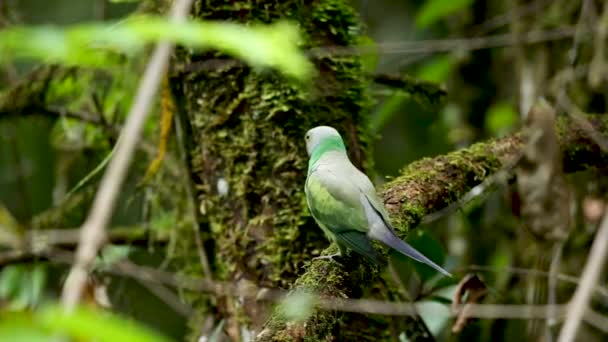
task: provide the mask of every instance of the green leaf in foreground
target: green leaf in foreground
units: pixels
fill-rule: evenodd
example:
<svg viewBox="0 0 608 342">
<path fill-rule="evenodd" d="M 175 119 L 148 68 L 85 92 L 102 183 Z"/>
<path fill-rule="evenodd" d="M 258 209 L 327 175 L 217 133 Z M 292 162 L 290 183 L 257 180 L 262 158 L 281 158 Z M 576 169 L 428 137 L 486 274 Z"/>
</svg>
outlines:
<svg viewBox="0 0 608 342">
<path fill-rule="evenodd" d="M 146 328 L 130 320 L 125 319 L 107 312 L 80 307 L 71 313 L 65 313 L 61 307 L 57 306 L 49 306 L 35 313 L 34 324 L 43 327 L 49 331 L 66 335 L 71 337 L 102 342 L 167 342 L 171 340 Z"/>
<path fill-rule="evenodd" d="M 455 65 L 452 55 L 443 55 L 441 56 L 435 57 L 430 60 L 420 67 L 416 73 L 418 78 L 427 81 L 437 83 L 441 83 L 446 82 Z"/>
<path fill-rule="evenodd" d="M 431 1 L 426 1 L 416 15 L 416 26 L 420 28 L 425 28 L 448 15 L 471 5 L 473 1 L 471 0 L 429 0 Z"/>
<path fill-rule="evenodd" d="M 498 137 L 503 136 L 513 129 L 518 122 L 519 116 L 517 112 L 511 104 L 502 102 L 494 105 L 488 109 L 485 126 L 493 135 Z"/>
<path fill-rule="evenodd" d="M 22 58 L 40 60 L 44 62 L 94 66 L 107 66 L 120 62 L 120 53 L 131 55 L 142 51 L 143 47 L 147 44 L 165 40 L 169 40 L 189 48 L 198 49 L 216 49 L 242 59 L 252 65 L 274 67 L 286 74 L 301 80 L 307 79 L 311 74 L 313 69 L 305 56 L 299 50 L 300 36 L 296 26 L 284 21 L 269 25 L 256 25 L 248 26 L 226 22 L 212 22 L 192 20 L 181 23 L 174 23 L 165 18 L 149 16 L 138 16 L 116 23 L 96 23 L 80 24 L 65 28 L 49 26 L 39 27 L 12 27 L 0 31 L 0 63 L 11 58 Z"/>
<path fill-rule="evenodd" d="M 313 312 L 314 307 L 316 303 L 317 298 L 313 294 L 303 291 L 298 291 L 296 290 L 283 299 L 280 304 L 280 308 L 286 319 L 294 321 L 301 321 L 307 319 Z"/>
</svg>

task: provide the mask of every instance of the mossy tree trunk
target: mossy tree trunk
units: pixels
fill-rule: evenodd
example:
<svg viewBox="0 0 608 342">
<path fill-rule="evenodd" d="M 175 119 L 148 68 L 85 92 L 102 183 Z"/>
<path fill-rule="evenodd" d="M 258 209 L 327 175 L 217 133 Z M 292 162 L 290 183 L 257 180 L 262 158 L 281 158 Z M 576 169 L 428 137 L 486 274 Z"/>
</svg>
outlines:
<svg viewBox="0 0 608 342">
<path fill-rule="evenodd" d="M 307 158 L 303 140 L 305 131 L 322 123 L 336 127 L 346 139 L 351 157 L 358 166 L 368 168 L 367 152 L 369 147 L 367 125 L 368 98 L 361 63 L 358 57 L 325 57 L 312 59 L 317 71 L 311 86 L 299 86 L 274 72 L 255 70 L 215 52 L 200 53 L 178 50 L 175 57 L 176 69 L 188 71 L 173 77 L 171 82 L 180 112 L 185 114 L 188 128 L 187 141 L 192 174 L 198 199 L 202 233 L 211 258 L 215 277 L 244 284 L 250 282 L 264 286 L 288 288 L 303 271 L 303 265 L 328 244 L 306 209 L 303 188 L 306 174 Z M 344 0 L 302 1 L 243 1 L 199 0 L 194 3 L 193 17 L 206 20 L 226 20 L 249 24 L 268 23 L 283 19 L 297 21 L 304 35 L 303 49 L 314 46 L 347 46 L 356 44 L 360 33 L 359 20 L 352 8 Z M 227 299 L 213 304 L 219 315 L 244 321 L 258 327 L 263 323 L 264 314 L 258 305 L 238 304 Z M 183 231 L 180 240 L 183 245 L 177 261 L 187 272 L 202 274 L 197 264 L 196 249 L 191 232 Z M 202 294 L 191 294 L 192 301 L 200 304 L 200 313 L 208 314 L 213 309 Z M 198 336 L 203 316 L 192 319 L 193 334 Z"/>
</svg>

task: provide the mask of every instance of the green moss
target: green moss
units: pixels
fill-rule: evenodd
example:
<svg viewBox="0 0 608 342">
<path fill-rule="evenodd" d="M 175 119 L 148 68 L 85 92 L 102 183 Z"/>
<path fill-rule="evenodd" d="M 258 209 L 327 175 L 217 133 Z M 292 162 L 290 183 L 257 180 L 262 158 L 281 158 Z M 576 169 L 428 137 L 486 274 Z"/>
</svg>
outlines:
<svg viewBox="0 0 608 342">
<path fill-rule="evenodd" d="M 172 82 L 181 111 L 185 113 L 190 124 L 190 160 L 202 218 L 209 226 L 208 237 L 214 241 L 216 277 L 230 281 L 242 277 L 266 286 L 288 288 L 303 271 L 303 267 L 315 253 L 329 244 L 308 213 L 303 188 L 306 173 L 307 159 L 303 138 L 306 130 L 321 124 L 334 126 L 343 134 L 353 161 L 359 166 L 370 167 L 368 155 L 370 140 L 366 133 L 368 97 L 359 57 L 344 56 L 338 57 L 323 56 L 312 59 L 319 72 L 310 87 L 290 83 L 274 72 L 253 70 L 239 63 L 228 63 L 218 68 L 209 68 L 174 77 Z M 360 29 L 357 16 L 345 0 L 312 1 L 259 1 L 248 7 L 237 1 L 195 1 L 194 16 L 199 18 L 268 23 L 280 18 L 298 21 L 307 38 L 302 47 L 353 45 L 357 40 Z M 196 55 L 184 50 L 178 50 L 175 55 L 179 69 L 188 70 L 188 64 L 194 61 L 227 59 L 215 51 Z M 192 261 L 196 252 L 190 231 L 184 230 L 178 240 L 182 241 L 174 262 L 180 264 Z M 219 194 L 217 184 L 225 181 L 228 185 L 228 193 Z M 344 281 L 338 273 L 328 274 L 328 281 L 337 282 Z M 305 276 L 297 286 L 309 286 Z"/>
<path fill-rule="evenodd" d="M 404 235 L 409 227 L 415 227 L 424 216 L 444 207 L 457 201 L 472 187 L 478 184 L 488 175 L 497 171 L 503 164 L 495 150 L 509 144 L 504 141 L 499 142 L 491 142 L 480 144 L 476 144 L 467 149 L 456 151 L 452 153 L 434 158 L 427 158 L 414 162 L 402 170 L 402 175 L 394 179 L 385 186 L 384 195 L 394 224 Z M 393 198 L 399 198 L 398 202 L 391 200 Z"/>
</svg>

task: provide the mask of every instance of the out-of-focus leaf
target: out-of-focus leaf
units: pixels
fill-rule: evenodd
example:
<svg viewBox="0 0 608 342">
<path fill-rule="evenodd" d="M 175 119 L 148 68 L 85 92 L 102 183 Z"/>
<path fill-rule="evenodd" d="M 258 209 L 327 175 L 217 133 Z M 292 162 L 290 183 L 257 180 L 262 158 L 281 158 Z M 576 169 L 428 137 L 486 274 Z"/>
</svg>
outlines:
<svg viewBox="0 0 608 342">
<path fill-rule="evenodd" d="M 50 306 L 36 312 L 34 318 L 34 324 L 56 333 L 64 334 L 70 337 L 87 340 L 114 342 L 167 342 L 169 339 L 150 330 L 130 320 L 102 311 L 89 309 L 82 307 L 77 309 L 70 313 L 66 313 L 60 306 Z"/>
<path fill-rule="evenodd" d="M 450 55 L 442 55 L 444 56 L 439 56 L 432 59 L 419 68 L 416 74 L 417 78 L 431 82 L 437 83 L 441 83 L 446 82 L 454 66 L 454 58 Z"/>
<path fill-rule="evenodd" d="M 223 328 L 225 324 L 225 320 L 221 320 L 217 326 L 214 329 L 212 333 L 209 337 L 208 342 L 220 342 L 222 337 Z"/>
<path fill-rule="evenodd" d="M 45 285 L 46 285 L 46 275 L 47 277 L 46 267 L 43 265 L 35 265 L 29 274 L 30 305 L 35 305 L 40 303 Z"/>
<path fill-rule="evenodd" d="M 512 265 L 513 254 L 511 249 L 508 245 L 500 244 L 491 258 L 490 264 L 493 269 L 500 270 L 505 270 Z M 500 289 L 505 289 L 511 276 L 510 272 L 497 272 L 495 275 L 496 278 L 493 283 L 493 286 Z"/>
<path fill-rule="evenodd" d="M 101 256 L 96 259 L 95 266 L 97 268 L 105 268 L 110 267 L 114 264 L 122 260 L 126 259 L 129 255 L 133 248 L 127 245 L 108 245 L 104 247 L 101 253 Z"/>
<path fill-rule="evenodd" d="M 22 266 L 18 265 L 9 265 L 4 267 L 0 273 L 0 298 L 7 299 L 14 295 L 19 287 L 21 286 L 20 282 L 21 278 L 21 270 Z"/>
<path fill-rule="evenodd" d="M 448 306 L 435 301 L 420 301 L 417 306 L 418 312 L 421 317 L 434 337 L 438 336 L 442 330 L 446 327 L 450 319 L 450 315 Z"/>
<path fill-rule="evenodd" d="M 425 28 L 450 14 L 467 7 L 474 1 L 472 0 L 431 0 L 423 2 L 425 3 L 416 15 L 416 26 L 420 28 Z"/>
<path fill-rule="evenodd" d="M 284 298 L 280 305 L 281 310 L 284 315 L 288 320 L 297 321 L 301 321 L 306 319 L 312 314 L 316 301 L 316 297 L 308 292 L 300 291 L 295 291 Z"/>
<path fill-rule="evenodd" d="M 433 301 L 438 303 L 450 305 L 452 302 L 452 300 L 444 297 L 442 296 L 435 295 L 433 296 L 429 296 L 429 299 Z"/>
<path fill-rule="evenodd" d="M 157 214 L 153 216 L 150 222 L 150 229 L 155 232 L 159 233 L 166 232 L 171 232 L 171 230 L 175 228 L 175 224 L 179 222 L 177 215 L 177 213 L 173 210 L 169 211 L 164 211 Z"/>
<path fill-rule="evenodd" d="M 139 16 L 113 24 L 97 23 L 76 25 L 66 29 L 55 27 L 13 27 L 0 31 L 0 62 L 7 58 L 28 58 L 59 63 L 101 66 L 117 63 L 120 59 L 114 52 L 129 54 L 140 52 L 145 44 L 163 40 L 167 40 L 196 49 L 217 49 L 240 58 L 256 66 L 268 66 L 275 67 L 286 74 L 302 80 L 310 76 L 313 69 L 307 59 L 298 49 L 300 37 L 295 25 L 285 22 L 280 22 L 270 25 L 247 26 L 225 22 L 208 22 L 191 20 L 183 23 L 174 23 L 165 18 Z"/>
<path fill-rule="evenodd" d="M 379 107 L 376 112 L 371 118 L 370 127 L 373 132 L 379 132 L 390 119 L 396 114 L 399 107 L 409 96 L 409 95 L 403 92 L 397 91 L 392 95 L 385 100 Z"/>
<path fill-rule="evenodd" d="M 29 266 L 23 265 L 12 265 L 4 268 L 0 274 L 0 297 L 8 302 L 8 308 L 11 310 L 22 310 L 28 307 L 34 307 L 40 302 L 46 281 L 46 271 L 44 266 L 40 265 Z"/>
<path fill-rule="evenodd" d="M 360 37 L 359 42 L 360 46 L 361 46 L 372 51 L 370 53 L 366 53 L 361 56 L 361 59 L 364 71 L 365 71 L 369 74 L 373 73 L 376 69 L 378 63 L 379 57 L 377 46 L 374 40 L 369 36 L 365 35 Z"/>
<path fill-rule="evenodd" d="M 518 120 L 518 115 L 515 109 L 510 104 L 506 103 L 498 103 L 489 108 L 486 119 L 486 128 L 495 136 L 501 136 L 506 134 L 514 127 Z"/>
<path fill-rule="evenodd" d="M 0 322 L 0 341 L 23 342 L 50 342 L 55 341 L 49 334 L 49 333 L 33 325 L 32 321 L 32 317 L 30 314 L 18 313 L 4 313 Z"/>
<path fill-rule="evenodd" d="M 21 227 L 17 221 L 6 207 L 0 203 L 0 245 L 8 246 L 14 248 L 18 248 L 21 243 Z"/>
</svg>

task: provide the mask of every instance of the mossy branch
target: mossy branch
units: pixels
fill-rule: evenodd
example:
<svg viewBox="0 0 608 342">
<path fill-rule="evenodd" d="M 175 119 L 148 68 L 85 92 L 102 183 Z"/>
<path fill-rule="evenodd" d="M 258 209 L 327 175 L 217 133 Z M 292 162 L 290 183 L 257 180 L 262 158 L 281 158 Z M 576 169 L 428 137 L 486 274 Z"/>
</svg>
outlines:
<svg viewBox="0 0 608 342">
<path fill-rule="evenodd" d="M 435 212 L 456 201 L 472 188 L 482 182 L 485 178 L 510 165 L 518 158 L 523 144 L 519 134 L 515 134 L 506 138 L 479 143 L 468 148 L 432 158 L 426 158 L 413 163 L 404 169 L 400 175 L 385 186 L 382 195 L 394 223 L 402 237 L 419 223 L 423 216 Z M 344 268 L 324 260 L 312 261 L 308 269 L 295 283 L 294 288 L 305 289 L 322 294 L 336 296 L 353 296 L 364 292 L 365 288 L 373 284 L 379 271 L 368 263 L 350 261 Z M 301 340 L 320 341 L 336 334 L 338 321 L 338 312 L 317 311 L 307 320 L 299 323 L 285 321 L 278 312 L 272 315 L 256 338 L 257 341 L 282 341 Z M 608 166 L 608 152 L 600 149 L 587 132 L 577 126 L 567 117 L 558 120 L 557 127 L 564 164 L 564 171 L 571 172 L 588 168 Z M 608 130 L 608 119 L 604 116 L 588 116 L 594 129 L 605 134 Z M 335 253 L 333 245 L 323 253 Z"/>
</svg>

